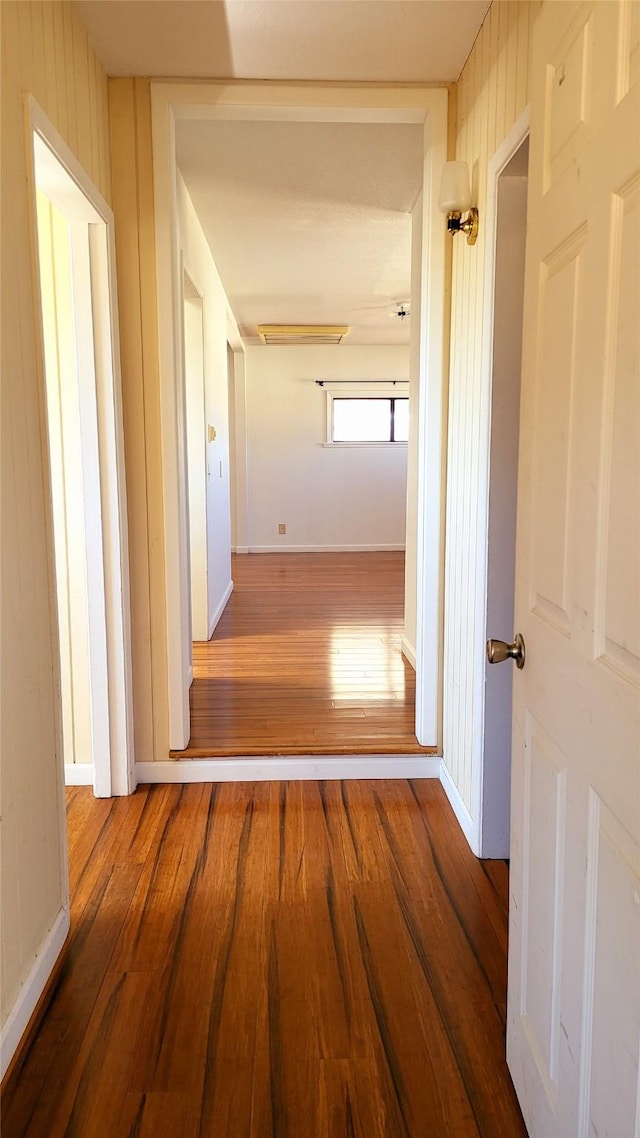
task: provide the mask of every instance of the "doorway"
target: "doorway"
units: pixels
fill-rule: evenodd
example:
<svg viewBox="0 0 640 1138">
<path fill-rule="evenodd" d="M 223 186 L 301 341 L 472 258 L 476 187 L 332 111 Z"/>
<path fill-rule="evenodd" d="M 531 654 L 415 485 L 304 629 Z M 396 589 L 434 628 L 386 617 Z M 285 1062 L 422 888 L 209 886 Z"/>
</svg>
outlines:
<svg viewBox="0 0 640 1138">
<path fill-rule="evenodd" d="M 90 784 L 98 797 L 130 793 L 134 786 L 126 513 L 113 256 L 111 211 L 35 102 L 31 101 L 35 200 L 35 228 L 40 298 L 59 649 L 62 744 L 66 784 Z"/>
<path fill-rule="evenodd" d="M 524 137 L 510 141 L 506 158 L 503 151 L 489 168 L 489 185 L 494 191 L 494 270 L 492 296 L 492 326 L 488 462 L 486 577 L 486 602 L 482 645 L 483 689 L 482 772 L 479 808 L 480 830 L 480 856 L 487 858 L 508 858 L 510 830 L 511 714 L 513 667 L 490 666 L 483 650 L 487 636 L 512 642 L 513 636 L 521 357 L 524 301 L 524 273 L 526 236 L 529 144 L 528 129 Z"/>
<path fill-rule="evenodd" d="M 332 88 L 295 89 L 199 86 L 194 113 L 194 85 L 152 84 L 152 108 L 154 123 L 154 187 L 158 296 L 166 583 L 166 619 L 168 678 L 169 745 L 173 754 L 183 750 L 189 741 L 189 658 L 179 620 L 189 576 L 179 538 L 185 491 L 180 485 L 179 436 L 175 362 L 178 318 L 176 265 L 179 259 L 178 204 L 182 190 L 175 166 L 176 122 L 190 118 L 305 123 L 389 123 L 420 124 L 423 142 L 422 187 L 425 206 L 419 257 L 422 288 L 420 307 L 411 317 L 418 347 L 413 355 L 418 390 L 416 491 L 412 499 L 412 523 L 415 527 L 416 659 L 416 736 L 423 745 L 441 747 L 441 700 L 442 466 L 445 232 L 433 206 L 446 153 L 447 91 L 440 89 L 403 92 L 402 107 L 398 107 L 397 91 L 360 89 L 357 94 Z"/>
<path fill-rule="evenodd" d="M 415 734 L 415 677 L 401 657 L 402 617 L 395 597 L 403 594 L 402 566 L 407 526 L 407 416 L 411 321 L 405 305 L 392 305 L 385 294 L 409 296 L 412 274 L 419 279 L 421 258 L 410 206 L 421 193 L 424 163 L 422 130 L 418 124 L 199 122 L 177 123 L 176 162 L 182 191 L 179 230 L 183 262 L 193 266 L 196 239 L 203 260 L 218 274 L 247 344 L 245 409 L 249 512 L 248 551 L 259 556 L 235 557 L 229 567 L 235 590 L 207 648 L 194 624 L 190 746 L 176 752 L 180 757 L 224 755 L 230 746 L 250 754 L 261 741 L 245 731 L 249 719 L 264 720 L 264 681 L 254 649 L 243 667 L 240 699 L 232 689 L 222 706 L 216 688 L 228 683 L 232 660 L 222 660 L 232 640 L 238 654 L 247 647 L 247 636 L 232 632 L 249 610 L 255 627 L 265 627 L 259 600 L 269 601 L 269 652 L 275 655 L 268 679 L 274 687 L 262 746 L 313 754 L 339 748 L 349 754 L 394 753 L 418 752 Z M 334 709 L 334 726 L 318 715 L 314 729 L 292 733 L 289 722 L 300 703 L 285 680 L 302 634 L 315 619 L 319 624 L 309 649 L 326 681 L 323 699 Z M 207 336 L 226 350 L 231 553 L 237 546 L 233 359 L 223 325 L 207 312 Z M 266 310 L 275 322 L 340 314 L 351 330 L 339 346 L 327 335 L 290 333 L 280 342 L 281 323 L 264 344 L 258 341 L 259 321 Z M 388 595 L 377 594 L 378 605 L 362 614 L 359 589 L 345 607 L 345 582 L 366 578 L 366 570 L 388 584 Z M 299 597 L 297 576 L 302 563 L 317 583 L 305 613 L 297 606 L 297 626 L 289 609 Z M 369 179 L 387 160 L 396 170 L 395 181 L 381 193 Z M 278 557 L 277 619 L 271 593 L 261 595 Z M 335 630 L 324 666 L 319 645 L 328 643 L 319 613 Z M 346 634 L 339 615 L 341 606 L 360 614 Z M 209 422 L 217 424 L 223 461 L 222 407 L 212 407 Z M 323 208 L 301 232 L 298 219 L 322 200 Z M 218 487 L 219 462 L 212 462 L 212 490 Z M 230 706 L 242 722 L 229 733 Z M 268 184 L 272 190 L 258 212 L 256 202 Z M 189 495 L 198 476 L 196 463 L 188 475 Z M 389 247 L 395 251 L 393 276 L 386 262 Z M 191 560 L 192 597 L 199 587 Z M 402 711 L 402 731 L 389 730 Z M 346 684 L 344 661 L 350 661 L 351 685 Z M 253 688 L 260 717 L 247 698 Z M 303 687 L 319 698 L 311 678 Z M 275 246 L 281 253 L 277 261 L 267 254 Z M 191 378 L 186 358 L 187 404 Z M 366 250 L 367 269 L 359 268 Z M 351 222 L 345 225 L 345 201 Z"/>
</svg>

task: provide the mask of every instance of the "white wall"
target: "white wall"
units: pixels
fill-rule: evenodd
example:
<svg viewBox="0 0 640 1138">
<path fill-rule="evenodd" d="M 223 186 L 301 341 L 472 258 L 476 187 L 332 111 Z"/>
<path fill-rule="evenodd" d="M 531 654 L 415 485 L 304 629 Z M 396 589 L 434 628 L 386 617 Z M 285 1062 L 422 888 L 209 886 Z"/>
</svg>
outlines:
<svg viewBox="0 0 640 1138">
<path fill-rule="evenodd" d="M 245 352 L 236 350 L 233 354 L 233 374 L 230 381 L 230 429 L 234 437 L 234 444 L 232 450 L 232 513 L 232 545 L 235 551 L 244 553 L 248 552 L 247 527 L 248 523 L 247 482 L 247 436 L 246 413 L 246 361 Z"/>
<path fill-rule="evenodd" d="M 417 533 L 418 511 L 418 417 L 417 413 L 420 387 L 420 344 L 423 220 L 423 195 L 421 192 L 412 211 L 412 266 L 411 289 L 412 317 L 410 356 L 410 398 L 414 413 L 410 419 L 407 478 L 405 580 L 403 651 L 414 667 L 416 662 L 417 622 Z"/>
<path fill-rule="evenodd" d="M 320 388 L 313 380 L 408 380 L 409 347 L 340 346 L 334 347 L 251 347 L 246 349 L 246 383 L 248 543 L 249 551 L 390 548 L 405 547 L 407 446 L 324 446 L 326 430 L 326 388 Z M 286 523 L 286 535 L 278 536 L 279 522 Z"/>
<path fill-rule="evenodd" d="M 208 613 L 207 530 L 207 492 L 204 369 L 204 321 L 203 302 L 184 275 L 184 353 L 188 470 L 191 585 L 191 632 L 194 640 L 207 640 L 209 619 Z"/>
<path fill-rule="evenodd" d="M 207 599 L 208 637 L 212 633 L 231 592 L 231 539 L 228 381 L 227 345 L 228 339 L 229 304 L 208 245 L 182 178 L 178 175 L 177 191 L 179 235 L 184 267 L 203 300 L 204 326 L 205 430 L 209 425 L 215 427 L 216 437 L 209 443 L 205 433 L 207 485 L 206 489 L 207 573 Z"/>
</svg>

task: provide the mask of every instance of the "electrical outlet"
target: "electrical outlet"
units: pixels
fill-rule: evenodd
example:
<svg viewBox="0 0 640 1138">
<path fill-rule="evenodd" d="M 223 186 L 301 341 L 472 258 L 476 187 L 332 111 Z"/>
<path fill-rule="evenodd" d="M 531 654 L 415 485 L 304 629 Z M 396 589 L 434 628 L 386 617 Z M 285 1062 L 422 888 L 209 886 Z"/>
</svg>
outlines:
<svg viewBox="0 0 640 1138">
<path fill-rule="evenodd" d="M 279 523 L 278 526 L 278 535 L 282 535 L 286 534 L 286 524 L 284 523 Z"/>
</svg>

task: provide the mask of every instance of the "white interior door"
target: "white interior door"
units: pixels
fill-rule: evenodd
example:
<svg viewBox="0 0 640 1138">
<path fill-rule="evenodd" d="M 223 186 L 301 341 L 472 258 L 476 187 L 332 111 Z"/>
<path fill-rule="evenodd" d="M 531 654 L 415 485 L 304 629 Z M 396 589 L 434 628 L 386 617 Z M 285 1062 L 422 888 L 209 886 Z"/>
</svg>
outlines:
<svg viewBox="0 0 640 1138">
<path fill-rule="evenodd" d="M 544 3 L 534 31 L 530 185 L 525 298 L 516 580 L 516 628 L 526 639 L 526 666 L 514 672 L 510 947 L 508 1017 L 508 1059 L 531 1138 L 633 1138 L 639 1134 L 638 1072 L 640 1021 L 640 389 L 639 371 L 640 323 L 640 5 L 634 0 Z"/>
</svg>

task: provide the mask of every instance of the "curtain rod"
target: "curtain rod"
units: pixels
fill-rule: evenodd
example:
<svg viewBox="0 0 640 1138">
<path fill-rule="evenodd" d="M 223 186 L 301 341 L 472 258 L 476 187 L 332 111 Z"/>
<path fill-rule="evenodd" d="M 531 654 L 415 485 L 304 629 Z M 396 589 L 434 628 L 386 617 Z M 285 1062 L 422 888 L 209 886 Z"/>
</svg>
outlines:
<svg viewBox="0 0 640 1138">
<path fill-rule="evenodd" d="M 399 383 L 402 384 L 408 384 L 409 380 L 371 380 L 362 379 L 358 380 L 315 380 L 316 385 L 323 387 L 327 384 L 337 384 L 341 385 L 364 384 L 370 385 L 377 384 L 383 384 L 387 386 L 394 386 Z"/>
</svg>

